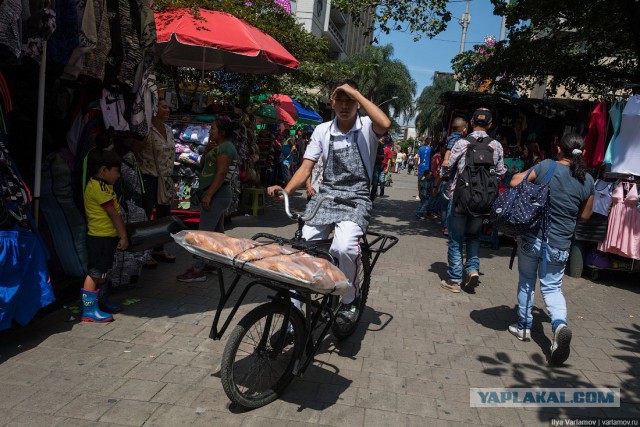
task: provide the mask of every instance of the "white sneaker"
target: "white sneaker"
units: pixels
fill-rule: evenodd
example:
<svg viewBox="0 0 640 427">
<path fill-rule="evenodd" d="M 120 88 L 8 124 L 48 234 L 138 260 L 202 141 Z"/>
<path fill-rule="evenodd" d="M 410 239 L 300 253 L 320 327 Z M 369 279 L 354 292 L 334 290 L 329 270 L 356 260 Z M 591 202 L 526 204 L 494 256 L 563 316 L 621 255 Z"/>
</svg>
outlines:
<svg viewBox="0 0 640 427">
<path fill-rule="evenodd" d="M 530 333 L 530 329 L 522 329 L 518 328 L 518 324 L 513 324 L 508 327 L 508 331 L 513 335 L 517 337 L 519 340 L 524 341 L 530 341 L 531 337 Z"/>
<path fill-rule="evenodd" d="M 553 342 L 551 348 L 551 363 L 555 365 L 561 365 L 567 360 L 570 354 L 570 344 L 572 337 L 572 332 L 566 323 L 559 325 L 554 334 Z"/>
</svg>

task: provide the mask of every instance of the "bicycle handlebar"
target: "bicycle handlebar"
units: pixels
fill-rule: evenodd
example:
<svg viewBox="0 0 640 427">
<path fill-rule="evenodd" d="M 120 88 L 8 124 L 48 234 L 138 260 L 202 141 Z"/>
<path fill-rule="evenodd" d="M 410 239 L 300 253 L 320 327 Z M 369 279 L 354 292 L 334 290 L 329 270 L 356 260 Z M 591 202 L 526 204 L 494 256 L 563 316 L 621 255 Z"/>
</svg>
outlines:
<svg viewBox="0 0 640 427">
<path fill-rule="evenodd" d="M 354 208 L 358 205 L 354 202 L 340 197 L 336 197 L 328 195 L 322 196 L 317 202 L 313 210 L 306 216 L 302 216 L 298 214 L 290 212 L 289 197 L 287 193 L 283 191 L 277 191 L 275 195 L 282 195 L 284 199 L 285 209 L 287 216 L 293 220 L 297 220 L 299 219 L 305 222 L 310 220 L 315 217 L 321 205 L 325 202 L 329 201 L 338 204 L 340 204 Z"/>
</svg>

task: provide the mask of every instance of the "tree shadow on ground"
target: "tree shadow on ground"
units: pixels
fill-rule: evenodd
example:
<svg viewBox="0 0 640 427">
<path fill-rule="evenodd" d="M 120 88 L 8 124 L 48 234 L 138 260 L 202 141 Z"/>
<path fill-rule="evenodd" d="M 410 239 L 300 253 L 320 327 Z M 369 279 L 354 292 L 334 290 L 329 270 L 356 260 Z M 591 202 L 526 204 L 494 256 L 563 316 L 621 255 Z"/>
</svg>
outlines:
<svg viewBox="0 0 640 427">
<path fill-rule="evenodd" d="M 614 354 L 612 357 L 626 363 L 628 366 L 625 372 L 617 375 L 624 381 L 620 384 L 621 392 L 621 411 L 624 411 L 619 415 L 615 415 L 625 418 L 631 418 L 640 419 L 640 324 L 635 323 L 626 328 L 622 327 L 614 328 L 620 334 L 625 335 L 625 338 L 615 339 L 617 345 L 617 349 L 621 351 L 621 354 Z"/>
<path fill-rule="evenodd" d="M 544 358 L 537 353 L 529 354 L 529 361 L 514 361 L 507 351 L 497 350 L 493 356 L 483 355 L 476 357 L 485 367 L 483 372 L 489 375 L 500 377 L 506 387 L 523 388 L 575 388 L 580 387 L 591 388 L 596 387 L 621 388 L 621 408 L 593 407 L 569 407 L 555 408 L 549 407 L 529 408 L 525 410 L 535 412 L 538 421 L 546 421 L 563 417 L 594 419 L 611 417 L 634 418 L 640 417 L 640 382 L 638 378 L 640 371 L 640 357 L 636 355 L 640 349 L 640 326 L 634 325 L 634 329 L 617 328 L 621 333 L 628 334 L 628 339 L 616 339 L 626 354 L 615 357 L 628 363 L 627 377 L 621 384 L 610 380 L 604 380 L 599 385 L 588 380 L 577 367 L 572 366 L 571 358 L 561 367 L 549 365 L 551 341 L 543 332 L 543 323 L 550 323 L 550 319 L 542 309 L 534 306 L 533 311 L 534 324 L 532 328 L 532 340 L 541 348 Z M 517 306 L 513 307 L 503 305 L 480 310 L 473 310 L 469 315 L 475 322 L 487 328 L 506 333 L 509 324 L 517 322 Z"/>
</svg>

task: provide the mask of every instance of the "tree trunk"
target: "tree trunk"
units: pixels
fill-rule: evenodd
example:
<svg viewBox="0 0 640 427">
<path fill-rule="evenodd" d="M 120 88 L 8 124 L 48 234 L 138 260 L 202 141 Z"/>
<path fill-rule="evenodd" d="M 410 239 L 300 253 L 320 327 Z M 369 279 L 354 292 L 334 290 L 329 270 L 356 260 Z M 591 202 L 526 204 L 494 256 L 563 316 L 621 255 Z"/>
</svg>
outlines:
<svg viewBox="0 0 640 427">
<path fill-rule="evenodd" d="M 182 112 L 184 111 L 184 104 L 181 96 L 180 95 L 178 67 L 174 66 L 171 67 L 172 75 L 172 79 L 174 83 L 174 88 L 178 102 L 178 109 L 181 113 Z"/>
</svg>

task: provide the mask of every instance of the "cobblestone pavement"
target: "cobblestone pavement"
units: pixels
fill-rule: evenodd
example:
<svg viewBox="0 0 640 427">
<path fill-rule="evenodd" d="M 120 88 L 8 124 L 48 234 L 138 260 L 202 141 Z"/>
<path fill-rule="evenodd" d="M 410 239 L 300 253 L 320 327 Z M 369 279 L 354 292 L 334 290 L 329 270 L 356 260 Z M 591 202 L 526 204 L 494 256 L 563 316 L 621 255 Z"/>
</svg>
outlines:
<svg viewBox="0 0 640 427">
<path fill-rule="evenodd" d="M 601 278 L 600 282 L 565 277 L 564 287 L 574 336 L 571 357 L 563 368 L 548 367 L 550 325 L 538 292 L 536 296 L 535 323 L 532 342 L 519 342 L 505 330 L 515 319 L 517 272 L 508 270 L 509 241 L 498 251 L 484 245 L 481 255 L 481 284 L 475 294 L 451 294 L 438 286 L 446 267 L 446 242 L 435 220 L 415 220 L 415 177 L 402 174 L 394 175 L 394 186 L 387 189 L 388 197 L 376 200 L 372 229 L 400 236 L 400 244 L 381 258 L 374 271 L 368 308 L 358 331 L 352 338 L 338 343 L 328 337 L 315 362 L 302 379 L 295 379 L 281 399 L 263 408 L 244 413 L 230 406 L 219 379 L 219 363 L 226 340 L 210 341 L 208 335 L 219 293 L 213 278 L 204 283 L 182 284 L 173 279 L 193 261 L 178 246 L 169 247 L 180 256 L 176 264 L 145 271 L 138 285 L 116 292 L 114 300 L 139 299 L 109 324 L 85 324 L 69 321 L 69 311 L 58 310 L 22 329 L 0 336 L 0 425 L 80 426 L 85 425 L 199 425 L 228 426 L 287 425 L 373 426 L 490 425 L 549 425 L 549 417 L 640 417 L 640 286 L 637 276 L 618 274 Z M 623 402 L 621 408 L 502 408 L 480 409 L 469 406 L 469 387 L 620 387 Z M 261 230 L 291 237 L 295 228 L 272 200 L 264 216 L 234 218 L 230 236 L 249 236 Z M 234 321 L 263 300 L 264 294 L 250 294 Z M 302 192 L 294 205 L 303 206 Z"/>
</svg>

